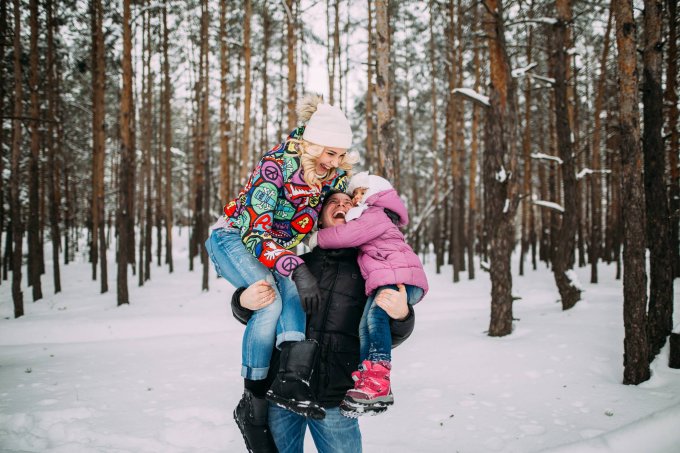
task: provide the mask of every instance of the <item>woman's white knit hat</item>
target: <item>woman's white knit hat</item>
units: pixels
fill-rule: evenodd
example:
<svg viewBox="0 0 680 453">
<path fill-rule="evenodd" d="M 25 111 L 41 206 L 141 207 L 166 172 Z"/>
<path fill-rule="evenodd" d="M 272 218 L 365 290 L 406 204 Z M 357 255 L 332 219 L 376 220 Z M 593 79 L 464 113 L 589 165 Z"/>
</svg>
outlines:
<svg viewBox="0 0 680 453">
<path fill-rule="evenodd" d="M 302 137 L 303 139 L 321 146 L 346 149 L 351 147 L 352 139 L 352 133 L 350 123 L 342 111 L 338 107 L 323 103 L 316 104 L 316 110 L 309 119 Z"/>
</svg>

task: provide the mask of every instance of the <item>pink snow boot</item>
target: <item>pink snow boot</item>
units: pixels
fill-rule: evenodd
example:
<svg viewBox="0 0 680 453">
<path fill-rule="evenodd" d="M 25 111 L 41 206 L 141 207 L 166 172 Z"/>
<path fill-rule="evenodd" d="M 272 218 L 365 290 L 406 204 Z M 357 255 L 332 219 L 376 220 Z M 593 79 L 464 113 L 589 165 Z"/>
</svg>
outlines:
<svg viewBox="0 0 680 453">
<path fill-rule="evenodd" d="M 340 406 L 341 413 L 346 416 L 354 418 L 363 415 L 376 415 L 385 411 L 394 401 L 393 395 L 391 391 L 390 378 L 391 363 L 386 361 L 372 362 L 366 360 L 362 362 L 361 371 L 356 371 L 352 373 L 352 377 L 355 381 L 355 387 L 347 392 L 345 397 Z"/>
</svg>

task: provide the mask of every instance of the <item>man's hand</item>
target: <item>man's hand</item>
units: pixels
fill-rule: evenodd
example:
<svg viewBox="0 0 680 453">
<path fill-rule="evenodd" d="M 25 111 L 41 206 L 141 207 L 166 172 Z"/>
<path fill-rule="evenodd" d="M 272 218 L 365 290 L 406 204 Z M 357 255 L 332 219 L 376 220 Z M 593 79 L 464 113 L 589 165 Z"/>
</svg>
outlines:
<svg viewBox="0 0 680 453">
<path fill-rule="evenodd" d="M 398 284 L 399 292 L 391 289 L 383 289 L 380 291 L 375 299 L 375 303 L 387 313 L 392 319 L 399 320 L 405 319 L 409 313 L 406 290 L 404 284 Z"/>
<path fill-rule="evenodd" d="M 239 300 L 242 307 L 253 311 L 261 309 L 273 303 L 276 297 L 276 293 L 271 284 L 264 280 L 259 280 L 251 285 L 242 292 Z"/>
</svg>

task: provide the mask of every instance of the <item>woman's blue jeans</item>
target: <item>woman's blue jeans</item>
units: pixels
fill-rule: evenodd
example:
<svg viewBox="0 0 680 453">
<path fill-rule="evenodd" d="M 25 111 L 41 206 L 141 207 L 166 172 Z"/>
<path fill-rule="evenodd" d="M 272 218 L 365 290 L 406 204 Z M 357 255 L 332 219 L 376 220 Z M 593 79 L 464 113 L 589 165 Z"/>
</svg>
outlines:
<svg viewBox="0 0 680 453">
<path fill-rule="evenodd" d="M 377 289 L 373 295 L 369 297 L 365 305 L 359 328 L 360 338 L 360 358 L 361 362 L 367 360 L 375 362 L 380 361 L 391 361 L 392 340 L 390 326 L 390 317 L 384 310 L 374 303 L 377 295 L 383 289 L 393 289 L 398 291 L 397 285 L 386 285 Z M 409 285 L 405 285 L 407 296 L 407 302 L 411 305 L 416 304 L 423 296 L 423 291 L 420 287 Z"/>
<path fill-rule="evenodd" d="M 326 408 L 326 415 L 324 419 L 318 420 L 302 416 L 270 403 L 269 408 L 269 426 L 279 453 L 303 453 L 305 432 L 308 426 L 316 447 L 319 453 L 362 453 L 362 440 L 358 420 L 341 415 L 338 407 Z"/>
<path fill-rule="evenodd" d="M 273 348 L 285 341 L 300 341 L 305 339 L 305 314 L 302 308 L 296 286 L 292 280 L 268 269 L 247 250 L 242 242 L 239 230 L 221 228 L 213 230 L 206 242 L 206 248 L 218 274 L 236 287 L 247 287 L 260 280 L 267 280 L 275 290 L 276 298 L 273 303 L 254 312 L 247 324 L 242 343 L 242 376 L 247 379 L 258 380 L 264 379 L 267 375 Z"/>
</svg>

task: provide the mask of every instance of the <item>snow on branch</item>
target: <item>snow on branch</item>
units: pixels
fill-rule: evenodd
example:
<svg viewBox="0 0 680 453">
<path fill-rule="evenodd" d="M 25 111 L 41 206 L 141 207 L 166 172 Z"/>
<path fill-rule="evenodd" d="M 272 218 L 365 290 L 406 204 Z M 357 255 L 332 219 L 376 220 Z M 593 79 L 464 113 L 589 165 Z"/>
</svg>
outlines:
<svg viewBox="0 0 680 453">
<path fill-rule="evenodd" d="M 551 85 L 554 85 L 556 81 L 555 80 L 554 78 L 547 77 L 538 75 L 534 73 L 528 72 L 526 72 L 526 75 L 540 81 L 542 81 Z"/>
<path fill-rule="evenodd" d="M 521 68 L 514 69 L 511 74 L 513 78 L 517 78 L 525 76 L 527 72 L 537 66 L 537 62 L 534 62 L 525 67 Z"/>
<path fill-rule="evenodd" d="M 471 89 L 467 88 L 456 88 L 452 90 L 452 94 L 458 94 L 463 96 L 483 106 L 488 107 L 490 106 L 489 99 L 488 97 L 481 94 Z"/>
<path fill-rule="evenodd" d="M 506 24 L 506 27 L 517 25 L 528 24 L 535 24 L 554 25 L 559 21 L 555 18 L 547 17 L 541 17 L 537 18 L 531 18 L 520 20 L 521 21 L 510 22 Z"/>
<path fill-rule="evenodd" d="M 605 174 L 610 174 L 611 172 L 612 171 L 607 169 L 603 170 L 593 170 L 589 168 L 585 168 L 583 169 L 577 173 L 576 178 L 578 180 L 583 178 L 588 175 L 596 173 Z"/>
<path fill-rule="evenodd" d="M 562 213 L 564 212 L 564 208 L 560 205 L 557 203 L 552 202 L 543 200 L 534 200 L 533 203 L 535 205 L 541 206 L 558 211 Z"/>
<path fill-rule="evenodd" d="M 549 155 L 542 153 L 533 153 L 532 155 L 531 153 L 531 158 L 541 160 L 547 160 L 554 161 L 560 165 L 564 162 L 558 157 Z"/>
</svg>

